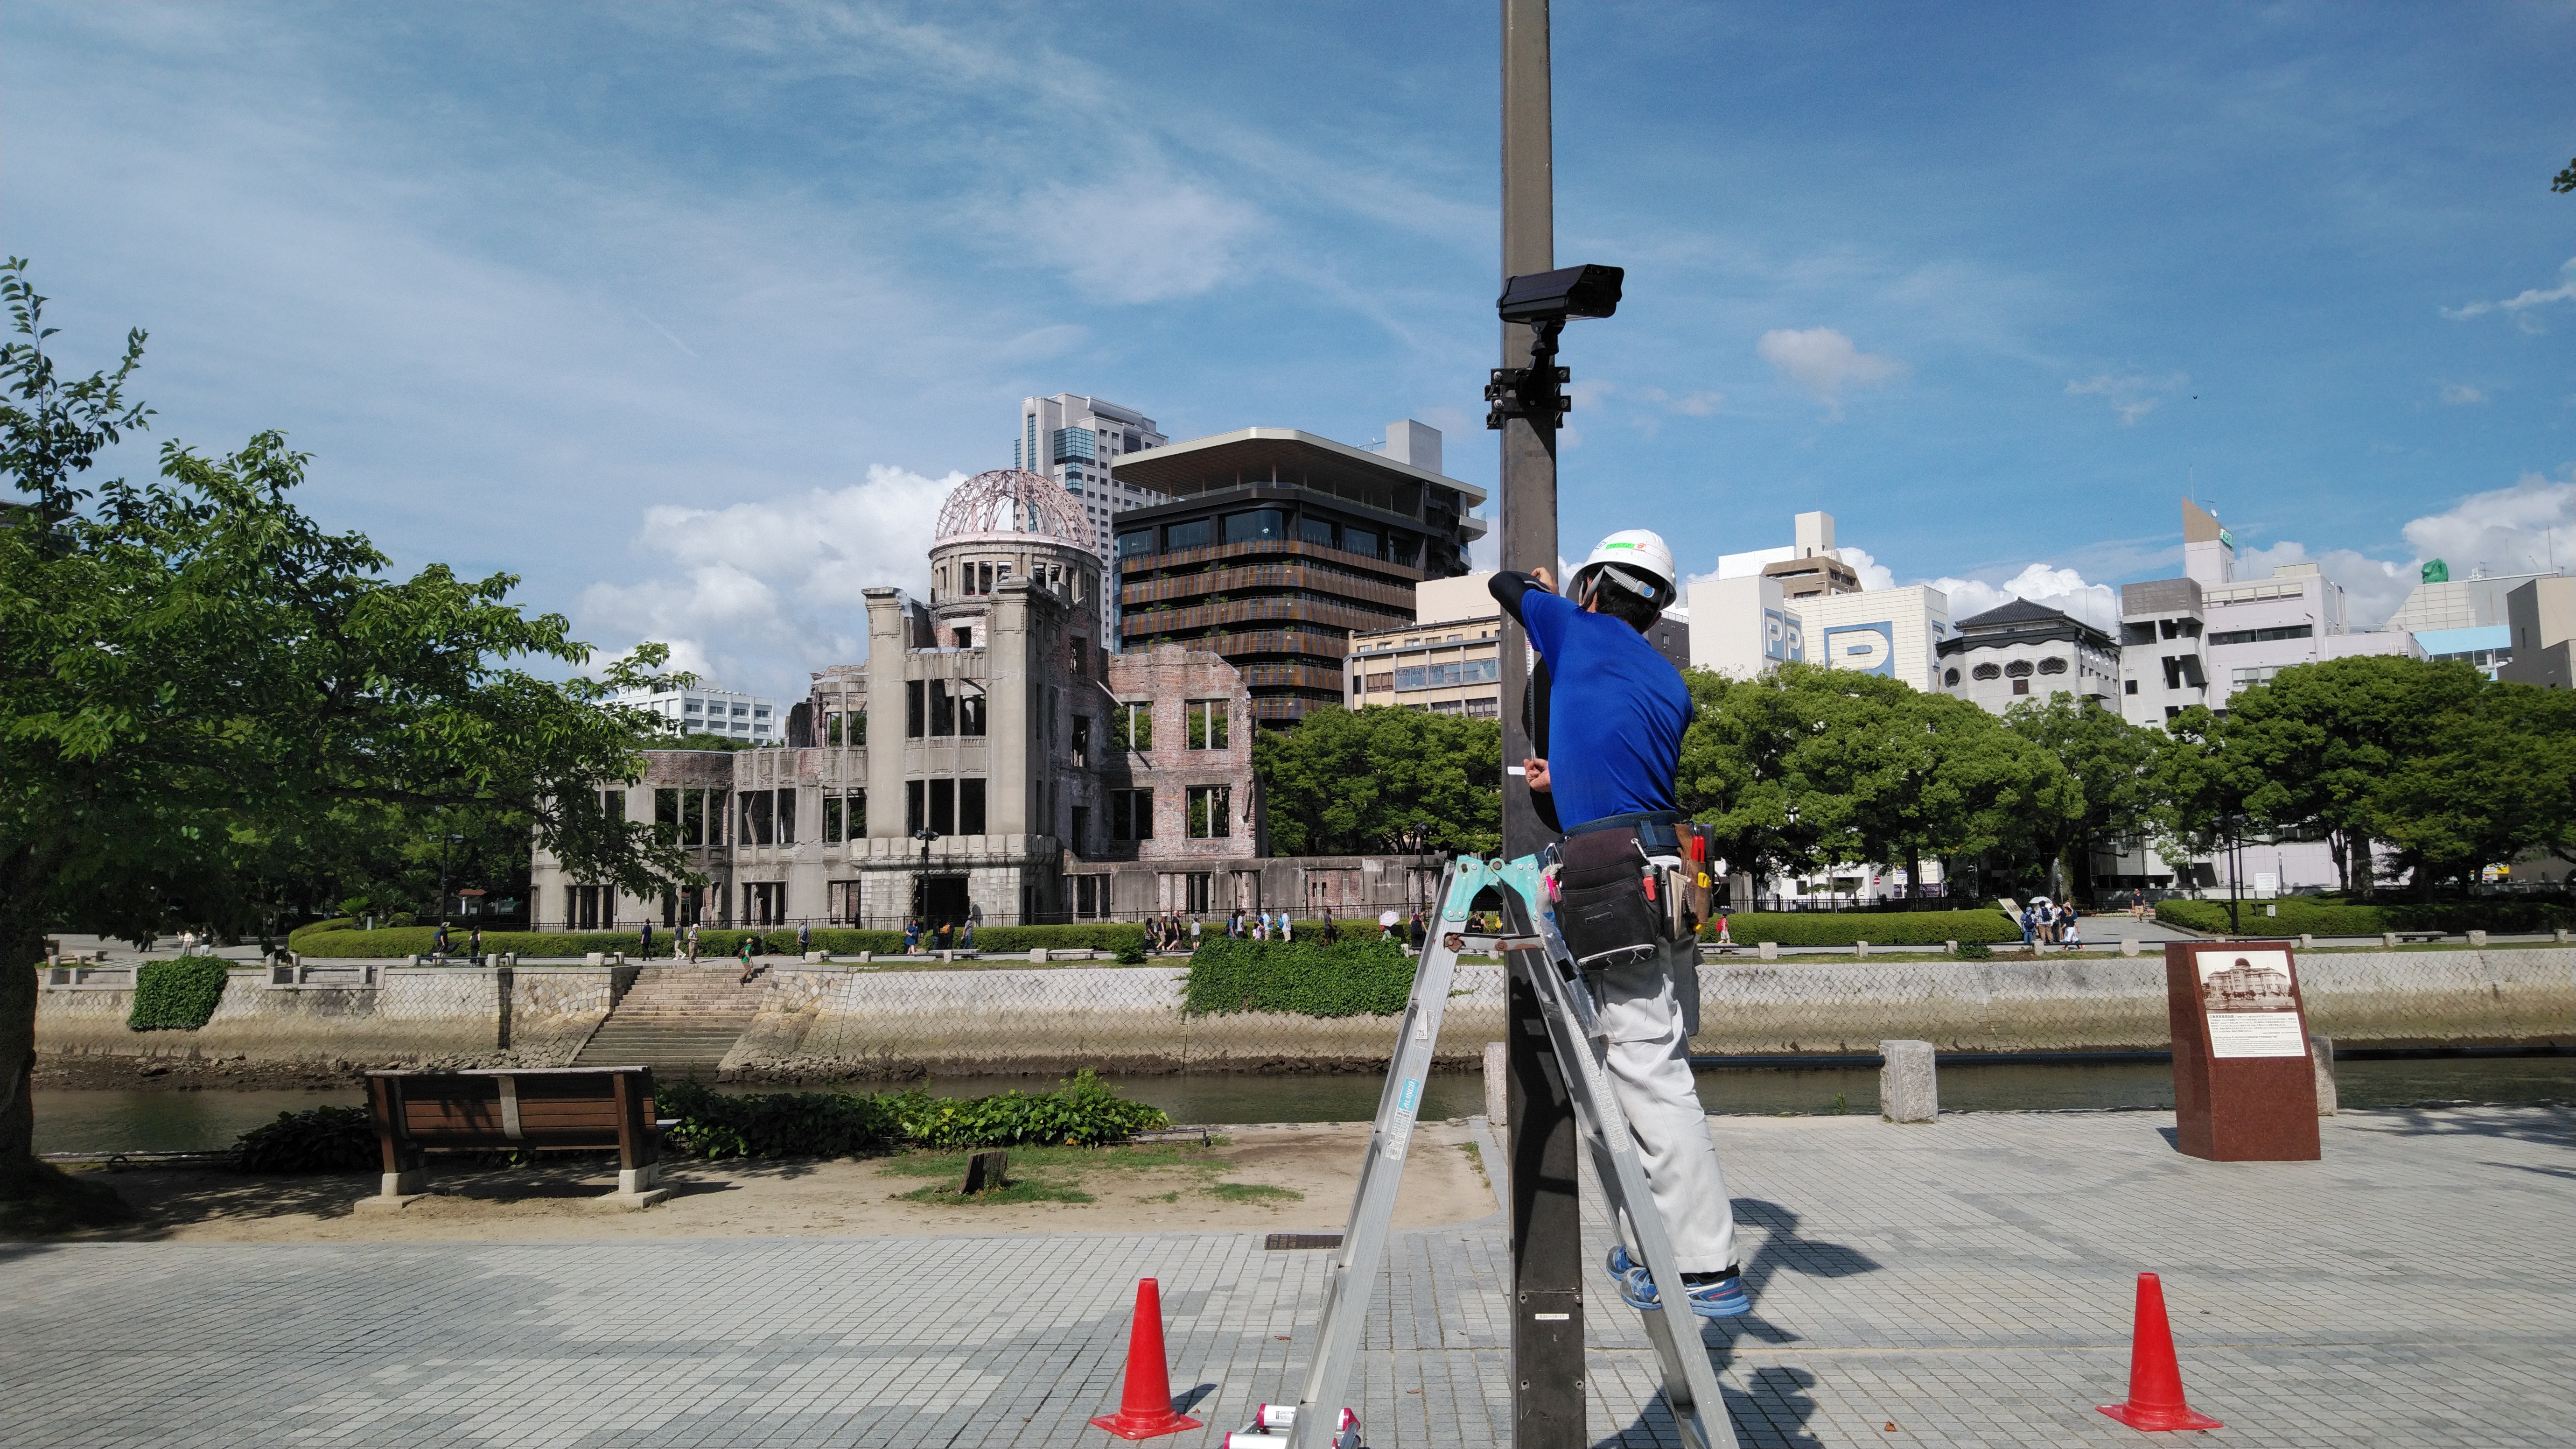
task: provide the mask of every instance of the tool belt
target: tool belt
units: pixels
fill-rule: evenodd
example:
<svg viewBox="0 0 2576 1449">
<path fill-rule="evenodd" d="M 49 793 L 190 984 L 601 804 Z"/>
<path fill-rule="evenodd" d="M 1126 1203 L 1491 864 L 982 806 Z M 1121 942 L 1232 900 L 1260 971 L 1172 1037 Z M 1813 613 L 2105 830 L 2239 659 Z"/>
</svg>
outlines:
<svg viewBox="0 0 2576 1449">
<path fill-rule="evenodd" d="M 1675 847 L 1678 814 L 1661 813 L 1608 817 L 1573 827 L 1559 844 L 1554 879 L 1556 924 L 1577 966 L 1587 974 L 1654 958 L 1675 934 L 1671 906 L 1677 894 L 1667 876 L 1682 863 Z"/>
</svg>

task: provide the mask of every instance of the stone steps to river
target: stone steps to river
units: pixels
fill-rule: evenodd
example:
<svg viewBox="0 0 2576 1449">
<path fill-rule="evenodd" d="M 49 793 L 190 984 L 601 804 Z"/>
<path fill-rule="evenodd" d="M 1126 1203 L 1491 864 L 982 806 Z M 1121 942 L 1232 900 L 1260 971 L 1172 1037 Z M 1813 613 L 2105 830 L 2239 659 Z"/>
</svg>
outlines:
<svg viewBox="0 0 2576 1449">
<path fill-rule="evenodd" d="M 575 1058 L 578 1065 L 645 1064 L 671 1080 L 691 1074 L 712 1079 L 718 1064 L 750 1025 L 769 983 L 761 977 L 742 985 L 734 962 L 691 966 L 686 964 L 644 966 L 631 988 Z"/>
</svg>

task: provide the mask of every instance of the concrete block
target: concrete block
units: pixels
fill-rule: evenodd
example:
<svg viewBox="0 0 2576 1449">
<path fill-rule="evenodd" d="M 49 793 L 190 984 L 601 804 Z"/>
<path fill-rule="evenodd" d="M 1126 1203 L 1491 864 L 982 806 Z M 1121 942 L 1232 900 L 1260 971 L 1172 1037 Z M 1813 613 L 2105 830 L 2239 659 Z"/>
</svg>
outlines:
<svg viewBox="0 0 2576 1449">
<path fill-rule="evenodd" d="M 2119 942 L 2119 953 L 2125 957 L 2135 957 L 2139 954 L 2140 946 L 2138 940 L 2133 937 L 2122 937 Z"/>
<path fill-rule="evenodd" d="M 1030 949 L 1029 959 L 1032 964 L 1045 964 L 1048 959 L 1048 948 L 1039 947 Z"/>
<path fill-rule="evenodd" d="M 640 1194 L 660 1185 L 662 1168 L 658 1162 L 634 1169 L 620 1169 L 618 1190 L 620 1194 Z"/>
<path fill-rule="evenodd" d="M 2298 938 L 2299 949 L 2304 951 L 2313 949 L 2313 933 L 2301 933 Z"/>
<path fill-rule="evenodd" d="M 621 1192 L 604 1195 L 591 1201 L 599 1206 L 628 1210 L 640 1210 L 655 1205 L 672 1195 L 668 1188 L 657 1188 L 634 1194 Z"/>
<path fill-rule="evenodd" d="M 2571 940 L 2571 932 L 2569 928 L 2554 928 L 2553 939 L 2557 944 L 2568 944 Z"/>
<path fill-rule="evenodd" d="M 1758 957 L 1763 960 L 1778 960 L 1778 943 L 1765 941 L 1757 944 Z"/>
<path fill-rule="evenodd" d="M 1959 948 L 1959 942 L 1955 940 L 1948 940 L 1943 943 L 1944 954 L 1956 956 Z"/>
<path fill-rule="evenodd" d="M 2394 949 L 2398 944 L 2396 933 L 2392 932 L 2384 932 L 2381 937 L 2383 947 L 2387 949 Z"/>
<path fill-rule="evenodd" d="M 2321 1034 L 2310 1034 L 2309 1044 L 2320 1117 L 2337 1115 L 2338 1107 L 2332 1037 Z"/>
<path fill-rule="evenodd" d="M 1889 1040 L 1879 1043 L 1883 1061 L 1880 1086 L 1882 1117 L 1894 1123 L 1931 1123 L 1937 1119 L 1937 1072 L 1933 1044 L 1917 1040 Z"/>
<path fill-rule="evenodd" d="M 802 958 L 808 963 L 825 963 L 829 961 L 830 957 L 828 952 L 820 951 L 807 951 Z"/>
<path fill-rule="evenodd" d="M 585 955 L 585 964 L 596 966 L 608 964 L 605 953 L 597 952 L 590 952 Z"/>
<path fill-rule="evenodd" d="M 426 1193 L 410 1194 L 361 1198 L 353 1205 L 357 1213 L 372 1214 L 399 1212 L 431 1195 Z"/>
<path fill-rule="evenodd" d="M 2474 929 L 2466 932 L 2467 944 L 2474 948 L 2486 946 L 2488 941 L 2488 933 L 2481 929 Z"/>
<path fill-rule="evenodd" d="M 1856 945 L 1856 953 L 1859 958 L 1869 957 L 1871 944 L 1868 940 L 1857 940 Z"/>
<path fill-rule="evenodd" d="M 1507 1124 L 1508 1085 L 1507 1080 L 1507 1044 L 1502 1042 L 1489 1042 L 1484 1045 L 1482 1067 L 1486 1117 L 1495 1131 L 1499 1134 Z"/>
</svg>

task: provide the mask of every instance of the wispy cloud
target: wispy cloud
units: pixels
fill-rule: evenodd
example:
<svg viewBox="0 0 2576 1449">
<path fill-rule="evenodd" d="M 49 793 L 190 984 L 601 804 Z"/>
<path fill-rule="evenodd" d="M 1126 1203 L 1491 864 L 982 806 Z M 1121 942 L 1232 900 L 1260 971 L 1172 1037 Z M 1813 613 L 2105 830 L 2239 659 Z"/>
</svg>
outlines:
<svg viewBox="0 0 2576 1449">
<path fill-rule="evenodd" d="M 1762 334 L 1755 347 L 1758 355 L 1829 408 L 1828 418 L 1838 419 L 1843 415 L 1842 396 L 1850 388 L 1883 385 L 1905 377 L 1910 370 L 1905 363 L 1891 356 L 1861 352 L 1848 335 L 1836 329 L 1822 327 L 1807 329 L 1773 329 Z"/>
<path fill-rule="evenodd" d="M 2459 383 L 2445 382 L 2439 386 L 2439 399 L 2445 405 L 2471 405 L 2489 402 L 2488 394 L 2473 385 Z"/>
<path fill-rule="evenodd" d="M 2441 315 L 2452 320 L 2466 320 L 2500 310 L 2513 317 L 2522 330 L 2535 333 L 2545 330 L 2541 324 L 2537 310 L 2561 302 L 2576 302 L 2576 258 L 2571 258 L 2561 266 L 2562 283 L 2554 288 L 2530 288 L 2512 297 L 2493 302 L 2474 301 L 2457 308 L 2442 307 Z"/>
<path fill-rule="evenodd" d="M 2132 426 L 2160 405 L 2166 396 L 2187 386 L 2188 376 L 2178 372 L 2162 377 L 2101 373 L 2088 379 L 2068 381 L 2065 391 L 2070 396 L 2101 396 L 2108 402 L 2123 426 Z"/>
</svg>

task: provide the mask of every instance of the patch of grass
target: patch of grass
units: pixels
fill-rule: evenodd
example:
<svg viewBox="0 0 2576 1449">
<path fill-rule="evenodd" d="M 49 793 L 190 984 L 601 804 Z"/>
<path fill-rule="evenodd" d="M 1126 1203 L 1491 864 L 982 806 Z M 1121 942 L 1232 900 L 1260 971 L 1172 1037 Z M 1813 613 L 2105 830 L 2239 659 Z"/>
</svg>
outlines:
<svg viewBox="0 0 2576 1449">
<path fill-rule="evenodd" d="M 1137 1201 L 1141 1203 L 1163 1203 L 1168 1204 L 1177 1203 L 1181 1194 L 1176 1190 L 1164 1193 L 1139 1197 Z"/>
<path fill-rule="evenodd" d="M 952 1183 L 936 1183 L 897 1196 L 899 1200 L 926 1203 L 962 1205 L 994 1205 L 1016 1203 L 1049 1202 L 1090 1203 L 1096 1201 L 1093 1195 L 1067 1185 L 1036 1178 L 1014 1178 L 1001 1188 L 987 1190 L 970 1196 L 959 1193 Z"/>
<path fill-rule="evenodd" d="M 111 1187 L 82 1175 L 68 1173 L 41 1161 L 24 1160 L 0 1165 L 0 1238 L 38 1237 L 130 1221 L 136 1214 Z"/>
<path fill-rule="evenodd" d="M 1491 1179 L 1482 1158 L 1480 1144 L 1472 1141 L 1459 1144 L 1459 1149 L 1467 1156 L 1481 1183 L 1491 1189 Z"/>
<path fill-rule="evenodd" d="M 1265 1185 L 1219 1181 L 1207 1184 L 1201 1189 L 1209 1195 L 1228 1202 L 1287 1202 L 1302 1201 L 1305 1195 L 1295 1190 Z"/>
</svg>

